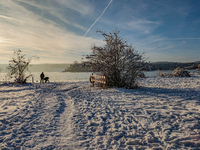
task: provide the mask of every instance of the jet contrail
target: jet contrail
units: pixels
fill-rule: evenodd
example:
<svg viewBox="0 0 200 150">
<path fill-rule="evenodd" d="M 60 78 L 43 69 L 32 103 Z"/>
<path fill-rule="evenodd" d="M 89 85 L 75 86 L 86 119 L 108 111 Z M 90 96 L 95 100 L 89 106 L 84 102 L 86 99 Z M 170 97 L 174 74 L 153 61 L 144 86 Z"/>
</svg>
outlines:
<svg viewBox="0 0 200 150">
<path fill-rule="evenodd" d="M 90 27 L 86 32 L 84 36 L 83 35 L 83 39 L 91 29 L 101 17 L 107 9 L 113 0 L 110 0 L 109 4 L 108 4 L 101 14 L 96 20 Z M 80 46 L 80 44 L 82 41 L 82 39 L 79 44 Z"/>
</svg>

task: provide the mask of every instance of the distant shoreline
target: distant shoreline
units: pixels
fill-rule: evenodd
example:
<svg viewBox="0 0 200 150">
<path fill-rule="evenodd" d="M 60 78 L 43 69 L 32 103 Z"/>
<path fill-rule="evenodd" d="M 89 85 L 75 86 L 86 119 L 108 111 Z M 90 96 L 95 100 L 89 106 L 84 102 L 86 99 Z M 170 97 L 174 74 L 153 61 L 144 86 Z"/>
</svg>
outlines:
<svg viewBox="0 0 200 150">
<path fill-rule="evenodd" d="M 183 68 L 189 70 L 193 70 L 197 69 L 197 68 L 200 63 L 200 61 L 196 61 L 192 62 L 158 62 L 153 62 L 149 64 L 148 65 L 149 69 L 145 71 L 153 71 L 160 70 L 164 71 L 169 70 L 173 70 L 177 68 L 178 67 Z M 78 70 L 71 71 L 73 70 L 68 71 L 68 68 L 73 64 L 31 64 L 29 68 L 31 72 L 91 72 L 89 71 L 85 71 Z M 6 73 L 6 67 L 8 67 L 8 64 L 0 64 L 0 73 Z"/>
</svg>

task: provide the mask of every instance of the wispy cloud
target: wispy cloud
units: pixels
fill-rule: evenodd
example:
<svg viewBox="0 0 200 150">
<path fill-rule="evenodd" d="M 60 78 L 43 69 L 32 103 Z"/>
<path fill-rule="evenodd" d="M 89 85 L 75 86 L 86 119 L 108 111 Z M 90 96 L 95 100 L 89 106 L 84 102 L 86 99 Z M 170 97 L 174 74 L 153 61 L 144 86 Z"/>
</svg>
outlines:
<svg viewBox="0 0 200 150">
<path fill-rule="evenodd" d="M 87 53 L 91 50 L 87 48 L 91 46 L 91 43 L 101 43 L 102 41 L 91 38 L 84 38 L 88 42 L 83 43 L 81 49 L 77 49 L 78 42 L 82 39 L 82 36 L 77 35 L 67 30 L 51 20 L 45 18 L 37 15 L 33 12 L 20 5 L 14 1 L 8 0 L 7 3 L 0 2 L 1 8 L 4 13 L 0 15 L 1 22 L 0 25 L 0 29 L 2 29 L 0 33 L 0 54 L 12 54 L 14 49 L 21 49 L 26 53 L 31 56 L 35 54 L 41 57 L 40 63 L 45 62 L 51 61 L 51 58 L 58 61 L 54 63 L 68 62 L 72 62 L 72 60 L 81 58 L 83 53 Z M 8 56 L 7 60 L 11 58 Z"/>
<path fill-rule="evenodd" d="M 112 32 L 113 29 L 117 28 L 120 32 L 120 36 L 126 39 L 135 46 L 137 50 L 146 52 L 156 60 L 156 56 L 150 54 L 157 54 L 161 57 L 168 56 L 167 53 L 175 53 L 184 52 L 180 50 L 194 50 L 199 51 L 199 32 L 198 28 L 200 23 L 198 18 L 200 2 L 195 3 L 186 0 L 173 2 L 174 1 L 144 0 L 127 0 L 123 1 L 107 0 L 98 1 L 94 0 L 37 0 L 5 0 L 0 2 L 0 52 L 1 56 L 0 63 L 8 61 L 12 55 L 14 49 L 22 49 L 26 54 L 31 55 L 37 54 L 41 57 L 40 62 L 51 62 L 51 59 L 58 63 L 65 62 L 72 62 L 82 57 L 82 54 L 88 54 L 91 50 L 91 44 L 102 45 L 104 44 L 103 37 L 98 34 L 92 34 L 98 29 L 107 32 Z M 194 57 L 198 58 L 200 57 L 196 53 Z"/>
<path fill-rule="evenodd" d="M 161 22 L 159 21 L 152 21 L 141 19 L 136 19 L 138 20 L 134 20 L 127 23 L 125 23 L 125 28 L 126 26 L 129 30 L 136 31 L 137 31 L 148 34 L 150 33 L 156 28 L 161 25 Z"/>
<path fill-rule="evenodd" d="M 81 14 L 82 15 L 87 15 L 93 13 L 94 9 L 91 3 L 92 2 L 90 2 L 86 0 L 82 1 L 83 0 L 58 0 L 57 2 L 64 6 L 73 10 Z"/>
<path fill-rule="evenodd" d="M 80 15 L 84 15 L 92 13 L 92 7 L 88 4 L 84 4 L 80 2 L 71 0 L 65 1 L 61 0 L 53 1 L 49 0 L 48 3 L 42 3 L 44 2 L 37 3 L 39 2 L 34 1 L 18 0 L 18 1 L 28 5 L 31 6 L 32 6 L 40 10 L 46 14 L 48 13 L 49 14 L 53 17 L 74 27 L 76 27 L 82 30 L 83 30 L 87 29 L 74 21 L 74 20 L 72 21 L 69 19 L 73 17 L 67 17 L 66 14 L 66 9 L 70 9 L 80 14 Z M 58 25 L 58 24 L 49 19 L 45 18 L 40 15 L 40 16 L 35 13 L 33 14 L 35 15 Z M 69 15 L 68 13 L 67 15 Z"/>
</svg>

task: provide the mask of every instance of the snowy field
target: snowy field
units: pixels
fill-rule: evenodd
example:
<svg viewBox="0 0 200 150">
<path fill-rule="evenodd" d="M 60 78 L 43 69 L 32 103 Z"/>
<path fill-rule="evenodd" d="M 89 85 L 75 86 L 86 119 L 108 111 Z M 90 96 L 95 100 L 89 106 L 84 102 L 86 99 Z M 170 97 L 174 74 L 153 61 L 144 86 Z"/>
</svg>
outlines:
<svg viewBox="0 0 200 150">
<path fill-rule="evenodd" d="M 139 80 L 141 88 L 136 90 L 131 90 L 120 88 L 101 89 L 97 87 L 90 87 L 89 81 L 69 82 L 51 82 L 46 84 L 32 83 L 22 86 L 15 86 L 1 82 L 0 85 L 0 150 L 24 150 L 28 149 L 41 150 L 62 149 L 60 150 L 89 149 L 113 149 L 117 150 L 126 149 L 153 149 L 157 150 L 186 149 L 200 149 L 200 74 L 194 74 L 189 78 L 179 78 L 175 77 L 169 78 L 165 78 L 153 77 Z"/>
</svg>

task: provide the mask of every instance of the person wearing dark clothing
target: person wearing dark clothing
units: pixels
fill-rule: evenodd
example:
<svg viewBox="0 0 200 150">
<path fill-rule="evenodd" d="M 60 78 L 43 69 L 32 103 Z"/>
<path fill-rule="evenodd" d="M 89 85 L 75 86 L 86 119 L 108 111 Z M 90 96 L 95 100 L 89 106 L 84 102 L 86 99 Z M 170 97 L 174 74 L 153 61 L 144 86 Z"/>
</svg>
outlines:
<svg viewBox="0 0 200 150">
<path fill-rule="evenodd" d="M 44 74 L 43 71 L 40 75 L 40 79 L 41 77 L 40 83 L 43 82 L 44 78 Z"/>
</svg>

